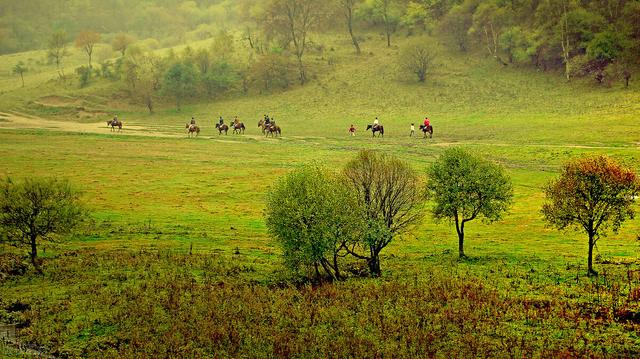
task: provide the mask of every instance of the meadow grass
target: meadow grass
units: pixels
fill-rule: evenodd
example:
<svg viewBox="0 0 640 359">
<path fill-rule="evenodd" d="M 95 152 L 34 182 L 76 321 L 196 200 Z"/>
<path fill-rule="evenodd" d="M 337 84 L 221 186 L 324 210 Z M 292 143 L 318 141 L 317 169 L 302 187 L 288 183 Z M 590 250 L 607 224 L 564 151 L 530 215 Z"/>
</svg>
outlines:
<svg viewBox="0 0 640 359">
<path fill-rule="evenodd" d="M 415 343 L 380 335 L 384 324 L 364 325 L 370 317 L 358 317 L 359 323 L 337 312 L 348 301 L 374 302 L 380 293 L 405 293 L 398 300 L 431 301 L 437 318 L 446 318 L 448 305 L 462 313 L 480 316 L 454 331 L 450 326 L 462 317 L 430 323 L 425 328 L 442 336 L 429 342 L 435 355 L 503 354 L 516 346 L 522 355 L 613 355 L 628 356 L 639 343 L 638 324 L 615 321 L 618 303 L 631 311 L 638 310 L 637 288 L 639 219 L 629 220 L 620 231 L 598 242 L 596 268 L 603 274 L 599 280 L 585 278 L 587 243 L 584 233 L 548 229 L 542 219 L 543 187 L 567 160 L 588 154 L 607 154 L 640 171 L 639 134 L 640 92 L 635 82 L 629 89 L 596 87 L 586 82 L 564 83 L 557 75 L 514 68 L 503 68 L 475 53 L 464 55 L 437 48 L 439 65 L 423 85 L 396 70 L 397 48 L 387 49 L 373 40 L 364 42 L 364 56 L 355 57 L 340 36 L 322 37 L 328 51 L 308 55 L 316 76 L 308 85 L 282 92 L 260 93 L 255 88 L 249 96 L 230 95 L 208 103 L 188 103 L 179 113 L 167 103 L 151 116 L 140 105 L 125 101 L 114 82 L 100 81 L 85 89 L 45 80 L 52 70 L 28 73 L 24 90 L 9 83 L 5 68 L 0 68 L 0 112 L 15 111 L 72 122 L 97 121 L 98 117 L 78 117 L 78 106 L 106 116 L 117 110 L 126 125 L 141 126 L 148 136 L 72 132 L 46 129 L 0 129 L 0 175 L 18 178 L 28 176 L 64 176 L 82 190 L 93 215 L 94 225 L 62 243 L 45 245 L 45 276 L 30 274 L 1 283 L 0 319 L 29 324 L 24 337 L 60 355 L 135 356 L 136 349 L 153 356 L 160 349 L 142 346 L 160 335 L 192 355 L 253 356 L 257 353 L 310 356 L 303 343 L 313 334 L 318 339 L 309 349 L 335 350 L 327 339 L 333 335 L 341 342 L 350 336 L 362 339 L 355 346 L 361 355 L 394 352 L 412 355 Z M 338 170 L 361 149 L 372 148 L 399 156 L 422 174 L 443 150 L 458 145 L 503 165 L 512 179 L 515 194 L 513 207 L 501 222 L 489 225 L 476 220 L 468 225 L 464 251 L 472 258 L 461 262 L 456 257 L 456 235 L 452 224 L 433 222 L 426 202 L 423 221 L 393 242 L 382 254 L 383 279 L 373 280 L 353 278 L 290 312 L 285 311 L 296 291 L 263 289 L 288 285 L 277 244 L 269 236 L 262 217 L 266 192 L 278 177 L 304 163 L 324 163 Z M 245 303 L 252 309 L 224 312 L 256 342 L 198 338 L 188 347 L 187 333 L 202 330 L 203 322 L 182 328 L 189 316 L 212 315 L 205 308 L 208 294 L 216 308 Z M 448 291 L 462 293 L 476 281 L 489 289 L 473 289 L 492 298 L 477 308 L 508 307 L 509 303 L 519 303 L 495 324 L 482 314 L 461 310 L 475 305 L 476 296 L 455 305 L 446 298 L 425 298 L 405 286 L 417 280 L 421 291 L 447 292 L 445 277 L 457 278 Z M 274 336 L 264 337 L 250 323 L 257 315 L 265 326 L 279 316 L 301 317 L 319 301 L 327 306 L 320 322 L 300 324 L 307 334 L 289 335 L 293 322 L 278 322 Z M 152 318 L 158 329 L 127 317 L 126 299 L 108 303 L 98 298 L 123 296 L 133 301 L 164 301 L 173 289 L 181 299 L 193 296 L 196 310 L 171 302 L 158 304 L 157 314 L 149 306 L 140 318 Z M 247 136 L 218 136 L 211 121 L 222 113 L 228 120 L 237 114 L 247 124 Z M 264 112 L 274 116 L 283 130 L 283 138 L 265 139 L 255 125 Z M 407 137 L 410 122 L 419 123 L 426 113 L 432 120 L 436 133 L 432 140 Z M 372 139 L 363 127 L 378 115 L 386 128 L 385 138 Z M 183 125 L 193 115 L 204 129 L 199 138 L 187 139 Z M 544 312 L 546 303 L 531 310 L 547 319 L 530 324 L 528 300 L 551 302 L 551 314 Z M 414 307 L 401 305 L 394 316 L 401 323 L 419 315 Z M 230 301 L 217 296 L 210 286 L 227 282 Z M 5 310 L 14 302 L 28 303 L 32 309 L 21 314 Z M 539 338 L 558 340 L 548 353 Z M 357 137 L 346 136 L 351 122 L 358 126 Z M 520 347 L 508 341 L 520 335 L 528 341 Z M 499 330 L 507 342 L 490 337 L 491 330 Z M 255 286 L 262 297 L 252 296 L 246 286 Z M 364 298 L 347 294 L 360 289 L 368 293 Z M 570 347 L 571 340 L 584 340 L 584 347 Z M 478 336 L 465 336 L 477 323 Z M 586 327 L 596 328 L 598 335 L 588 336 Z M 406 343 L 408 351 L 398 351 L 397 342 Z M 336 58 L 336 65 L 326 64 L 328 55 Z M 463 342 L 459 352 L 448 343 Z M 273 304 L 249 304 L 251 298 Z M 291 347 L 274 347 L 286 339 Z M 347 328 L 364 327 L 355 335 Z M 602 320 L 594 310 L 606 310 Z M 190 281 L 199 289 L 186 289 Z M 2 251 L 16 252 L 3 244 Z M 233 324 L 221 321 L 220 328 Z"/>
</svg>

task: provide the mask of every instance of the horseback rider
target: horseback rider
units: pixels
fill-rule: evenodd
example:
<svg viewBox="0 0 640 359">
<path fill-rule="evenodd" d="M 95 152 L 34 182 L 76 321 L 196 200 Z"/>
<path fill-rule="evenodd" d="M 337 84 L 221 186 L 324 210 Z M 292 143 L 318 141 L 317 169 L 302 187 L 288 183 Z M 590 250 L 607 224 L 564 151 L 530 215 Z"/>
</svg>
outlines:
<svg viewBox="0 0 640 359">
<path fill-rule="evenodd" d="M 219 124 L 221 127 L 224 123 L 224 120 L 222 116 L 220 116 L 219 119 Z"/>
<path fill-rule="evenodd" d="M 196 126 L 196 121 L 194 117 L 192 117 L 190 121 L 189 128 L 190 129 L 194 129 Z"/>
<path fill-rule="evenodd" d="M 425 128 L 428 129 L 429 129 L 431 125 L 430 126 L 430 121 L 428 117 L 425 117 L 424 123 L 423 123 Z"/>
<path fill-rule="evenodd" d="M 116 124 L 117 126 L 118 120 L 118 116 L 116 113 L 113 119 L 112 118 L 111 124 L 115 126 Z"/>
<path fill-rule="evenodd" d="M 240 121 L 238 117 L 239 116 L 235 116 L 233 124 L 234 126 L 234 128 L 239 126 Z"/>
<path fill-rule="evenodd" d="M 269 126 L 271 123 L 271 118 L 267 115 L 264 116 L 265 118 L 264 122 L 265 126 Z"/>
<path fill-rule="evenodd" d="M 376 117 L 373 123 L 374 127 L 375 127 L 379 126 L 379 122 L 378 117 Z"/>
</svg>

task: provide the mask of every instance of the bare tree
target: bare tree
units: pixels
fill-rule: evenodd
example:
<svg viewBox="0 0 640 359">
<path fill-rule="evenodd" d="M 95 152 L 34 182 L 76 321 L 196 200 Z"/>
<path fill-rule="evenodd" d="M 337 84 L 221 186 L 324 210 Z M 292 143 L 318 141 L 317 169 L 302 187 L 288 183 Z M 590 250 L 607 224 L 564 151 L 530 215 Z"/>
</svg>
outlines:
<svg viewBox="0 0 640 359">
<path fill-rule="evenodd" d="M 292 42 L 294 46 L 294 51 L 297 59 L 300 83 L 303 85 L 307 80 L 303 59 L 308 43 L 308 36 L 309 32 L 316 24 L 321 16 L 321 8 L 322 2 L 315 0 L 273 0 L 267 11 L 272 20 L 264 25 L 272 28 L 271 30 L 277 32 L 282 38 L 286 38 Z"/>
<path fill-rule="evenodd" d="M 89 68 L 93 67 L 92 66 L 92 57 L 93 51 L 95 44 L 101 40 L 101 37 L 99 33 L 91 31 L 83 31 L 78 34 L 75 40 L 75 46 L 81 49 L 88 55 L 89 61 Z"/>
<path fill-rule="evenodd" d="M 422 41 L 418 40 L 407 45 L 402 51 L 400 56 L 401 66 L 407 71 L 416 74 L 420 82 L 424 82 L 426 78 L 427 73 L 432 65 L 434 57 L 432 50 Z"/>
<path fill-rule="evenodd" d="M 365 212 L 369 230 L 361 244 L 363 254 L 358 252 L 356 247 L 346 248 L 348 252 L 356 257 L 367 261 L 371 274 L 378 277 L 381 273 L 379 253 L 399 234 L 405 231 L 423 217 L 421 210 L 424 199 L 424 191 L 418 183 L 418 177 L 415 171 L 406 163 L 394 157 L 369 150 L 362 150 L 357 157 L 348 163 L 345 169 L 345 175 L 349 183 L 358 195 Z"/>
<path fill-rule="evenodd" d="M 69 55 L 67 48 L 67 35 L 64 30 L 60 30 L 53 33 L 51 37 L 48 42 L 48 50 L 47 55 L 49 59 L 55 62 L 56 66 L 60 79 L 64 79 L 64 72 L 61 65 L 64 57 Z"/>
<path fill-rule="evenodd" d="M 358 41 L 356 37 L 353 32 L 353 25 L 354 11 L 356 6 L 361 0 L 339 0 L 339 3 L 343 10 L 345 18 L 347 22 L 347 27 L 352 40 L 352 42 L 356 50 L 357 55 L 360 55 L 361 51 Z"/>
</svg>

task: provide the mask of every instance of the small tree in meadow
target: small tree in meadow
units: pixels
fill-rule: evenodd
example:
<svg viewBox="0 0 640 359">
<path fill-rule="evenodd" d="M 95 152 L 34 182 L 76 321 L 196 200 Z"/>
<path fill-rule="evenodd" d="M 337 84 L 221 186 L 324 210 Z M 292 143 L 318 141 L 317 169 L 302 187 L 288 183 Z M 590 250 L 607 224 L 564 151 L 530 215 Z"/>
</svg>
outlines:
<svg viewBox="0 0 640 359">
<path fill-rule="evenodd" d="M 356 192 L 361 205 L 364 209 L 367 223 L 369 229 L 360 242 L 362 253 L 358 253 L 354 248 L 346 248 L 353 256 L 367 261 L 371 275 L 376 276 L 381 275 L 380 256 L 381 251 L 397 237 L 422 218 L 423 214 L 421 210 L 424 199 L 424 190 L 419 184 L 418 174 L 407 163 L 392 156 L 369 150 L 362 150 L 356 157 L 347 164 L 344 172 L 352 190 Z"/>
<path fill-rule="evenodd" d="M 17 75 L 20 75 L 22 82 L 22 87 L 24 87 L 24 73 L 28 71 L 27 66 L 26 68 L 25 64 L 21 61 L 13 67 L 13 73 Z"/>
<path fill-rule="evenodd" d="M 459 256 L 462 258 L 466 257 L 464 250 L 465 224 L 477 218 L 482 217 L 489 223 L 500 220 L 512 201 L 513 190 L 510 180 L 501 167 L 490 162 L 477 157 L 459 148 L 452 148 L 445 151 L 429 170 L 429 178 L 428 189 L 434 202 L 433 213 L 436 220 L 447 219 L 454 221 L 458 237 Z"/>
<path fill-rule="evenodd" d="M 594 247 L 600 237 L 605 236 L 608 229 L 616 233 L 625 220 L 634 217 L 633 203 L 640 190 L 640 183 L 637 176 L 631 169 L 627 168 L 606 156 L 597 156 L 578 159 L 570 162 L 565 165 L 559 177 L 549 182 L 545 189 L 547 201 L 543 206 L 542 213 L 547 222 L 558 229 L 573 228 L 584 230 L 588 236 L 588 275 L 598 274 L 593 269 L 592 256 Z"/>
<path fill-rule="evenodd" d="M 423 41 L 418 40 L 410 43 L 400 52 L 400 66 L 406 71 L 415 74 L 418 78 L 419 82 L 425 82 L 427 74 L 430 70 L 433 64 L 434 57 L 433 50 Z"/>
<path fill-rule="evenodd" d="M 266 213 L 266 223 L 270 232 L 278 241 L 282 247 L 286 265 L 294 271 L 305 270 L 319 279 L 322 271 L 332 279 L 341 279 L 342 275 L 339 268 L 339 253 L 345 245 L 356 240 L 358 234 L 363 231 L 363 222 L 354 193 L 349 192 L 335 174 L 324 168 L 312 166 L 306 166 L 291 173 L 280 179 L 268 193 Z"/>
<path fill-rule="evenodd" d="M 21 183 L 17 183 L 8 178 L 0 182 L 0 231 L 4 232 L 3 238 L 18 246 L 30 247 L 30 260 L 37 271 L 42 272 L 37 258 L 38 244 L 69 232 L 73 230 L 85 217 L 86 212 L 80 200 L 81 194 L 72 188 L 66 180 L 50 179 L 26 179 Z"/>
</svg>

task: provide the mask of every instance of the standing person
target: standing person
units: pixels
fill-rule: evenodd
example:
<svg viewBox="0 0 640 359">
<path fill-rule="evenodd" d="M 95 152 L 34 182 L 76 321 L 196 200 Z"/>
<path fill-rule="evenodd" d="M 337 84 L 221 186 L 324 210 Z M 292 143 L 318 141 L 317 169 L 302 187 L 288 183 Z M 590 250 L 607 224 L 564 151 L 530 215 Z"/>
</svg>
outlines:
<svg viewBox="0 0 640 359">
<path fill-rule="evenodd" d="M 349 131 L 350 136 L 355 136 L 356 129 L 354 125 L 352 123 L 351 125 L 348 131 Z"/>
<path fill-rule="evenodd" d="M 410 130 L 410 137 L 414 137 L 413 136 L 415 133 L 415 128 L 414 123 L 411 123 Z"/>
</svg>

